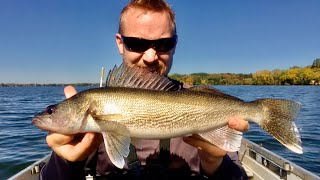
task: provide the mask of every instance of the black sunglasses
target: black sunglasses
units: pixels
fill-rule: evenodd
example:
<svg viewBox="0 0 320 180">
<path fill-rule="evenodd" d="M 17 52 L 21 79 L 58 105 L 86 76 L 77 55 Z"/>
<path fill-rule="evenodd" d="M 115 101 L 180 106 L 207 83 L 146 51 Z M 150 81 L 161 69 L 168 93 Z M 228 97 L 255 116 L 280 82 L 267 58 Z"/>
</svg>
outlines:
<svg viewBox="0 0 320 180">
<path fill-rule="evenodd" d="M 144 52 L 150 48 L 152 48 L 156 50 L 154 51 L 161 52 L 167 52 L 174 48 L 177 42 L 177 35 L 173 36 L 169 38 L 163 38 L 155 40 L 148 40 L 140 38 L 134 37 L 128 37 L 121 35 L 123 42 L 128 50 L 135 52 Z"/>
</svg>

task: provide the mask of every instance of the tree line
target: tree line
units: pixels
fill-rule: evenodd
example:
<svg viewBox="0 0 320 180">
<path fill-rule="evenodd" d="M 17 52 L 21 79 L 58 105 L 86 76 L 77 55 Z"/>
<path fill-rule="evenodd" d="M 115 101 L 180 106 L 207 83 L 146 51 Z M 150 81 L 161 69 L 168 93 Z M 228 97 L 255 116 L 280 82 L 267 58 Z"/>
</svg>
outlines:
<svg viewBox="0 0 320 180">
<path fill-rule="evenodd" d="M 236 73 L 219 73 L 213 74 L 203 73 L 181 74 L 170 74 L 169 77 L 190 85 L 320 85 L 320 58 L 318 58 L 313 61 L 312 65 L 304 67 L 299 67 L 295 66 L 285 70 L 276 69 L 274 70 L 263 70 L 248 74 Z M 99 86 L 99 83 L 83 83 L 61 84 L 57 83 L 53 84 L 39 84 L 35 83 L 27 84 L 5 83 L 0 83 L 0 87 L 13 86 L 64 86 L 68 85 L 79 86 Z"/>
<path fill-rule="evenodd" d="M 169 77 L 175 79 L 187 84 L 192 85 L 320 85 L 320 58 L 313 60 L 312 65 L 304 67 L 295 66 L 285 70 L 276 69 L 274 70 L 263 70 L 248 74 L 237 73 L 219 73 L 213 74 L 203 73 L 181 74 L 170 74 Z"/>
<path fill-rule="evenodd" d="M 69 84 L 61 83 L 50 83 L 46 84 L 34 83 L 0 83 L 0 87 L 21 87 L 36 86 L 34 87 L 39 86 L 65 86 L 69 85 L 76 86 L 99 86 L 99 83 L 67 83 Z"/>
</svg>

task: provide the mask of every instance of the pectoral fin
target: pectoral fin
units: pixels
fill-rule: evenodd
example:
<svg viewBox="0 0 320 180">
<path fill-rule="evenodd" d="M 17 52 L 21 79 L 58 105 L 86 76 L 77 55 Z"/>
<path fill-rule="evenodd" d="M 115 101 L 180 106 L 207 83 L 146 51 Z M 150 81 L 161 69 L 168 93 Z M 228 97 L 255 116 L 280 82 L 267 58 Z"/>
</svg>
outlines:
<svg viewBox="0 0 320 180">
<path fill-rule="evenodd" d="M 228 127 L 229 126 L 225 126 L 220 128 L 212 131 L 202 133 L 198 134 L 203 138 L 207 140 L 209 142 L 226 151 L 230 152 L 234 152 L 239 150 L 241 143 L 242 136 L 242 132 L 237 131 Z"/>
<path fill-rule="evenodd" d="M 115 122 L 119 121 L 123 119 L 123 116 L 121 114 L 113 113 L 103 114 L 96 108 L 98 107 L 97 102 L 93 101 L 90 105 L 86 113 L 86 115 L 90 115 L 94 120 L 99 121 L 115 121 Z"/>
<path fill-rule="evenodd" d="M 130 151 L 129 146 L 130 148 L 130 141 L 131 141 L 129 136 L 127 136 L 115 133 L 106 132 L 102 132 L 103 137 L 106 150 L 107 153 L 112 163 L 117 167 L 121 169 L 124 167 L 125 163 L 124 157 L 125 159 L 128 155 Z"/>
<path fill-rule="evenodd" d="M 103 137 L 106 151 L 112 163 L 117 167 L 121 169 L 123 168 L 125 164 L 125 160 L 124 160 L 128 155 L 130 151 L 129 149 L 131 140 L 129 136 L 129 132 L 127 128 L 123 125 L 115 121 L 119 121 L 123 118 L 122 115 L 118 114 L 98 115 L 100 114 L 91 113 L 93 114 L 90 114 L 99 126 L 101 130 L 105 131 L 103 132 L 102 133 Z"/>
<path fill-rule="evenodd" d="M 124 118 L 123 117 L 121 114 L 109 114 L 105 115 L 91 114 L 91 116 L 92 116 L 94 120 L 99 121 L 119 121 Z"/>
</svg>

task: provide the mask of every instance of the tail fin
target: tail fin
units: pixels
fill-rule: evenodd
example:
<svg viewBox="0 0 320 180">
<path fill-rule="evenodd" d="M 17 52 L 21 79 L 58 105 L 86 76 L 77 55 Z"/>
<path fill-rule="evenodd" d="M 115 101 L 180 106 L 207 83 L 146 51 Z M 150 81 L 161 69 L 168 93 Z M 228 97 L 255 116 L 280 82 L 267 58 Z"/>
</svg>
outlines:
<svg viewBox="0 0 320 180">
<path fill-rule="evenodd" d="M 288 100 L 266 99 L 260 99 L 253 102 L 263 105 L 264 120 L 263 118 L 260 123 L 259 123 L 261 127 L 269 133 L 276 139 L 285 146 L 294 152 L 301 154 L 304 152 L 301 146 L 301 142 L 300 135 L 296 126 L 293 120 L 295 119 L 301 108 L 301 104 L 297 102 Z"/>
</svg>

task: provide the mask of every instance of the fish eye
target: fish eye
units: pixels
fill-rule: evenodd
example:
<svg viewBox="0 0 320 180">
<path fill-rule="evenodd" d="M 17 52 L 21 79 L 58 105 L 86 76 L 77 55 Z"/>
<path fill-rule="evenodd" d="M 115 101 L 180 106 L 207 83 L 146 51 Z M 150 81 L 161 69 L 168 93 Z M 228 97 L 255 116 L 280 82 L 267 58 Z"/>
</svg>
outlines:
<svg viewBox="0 0 320 180">
<path fill-rule="evenodd" d="M 56 106 L 55 105 L 51 105 L 47 107 L 45 111 L 46 113 L 51 114 L 56 110 Z"/>
</svg>

